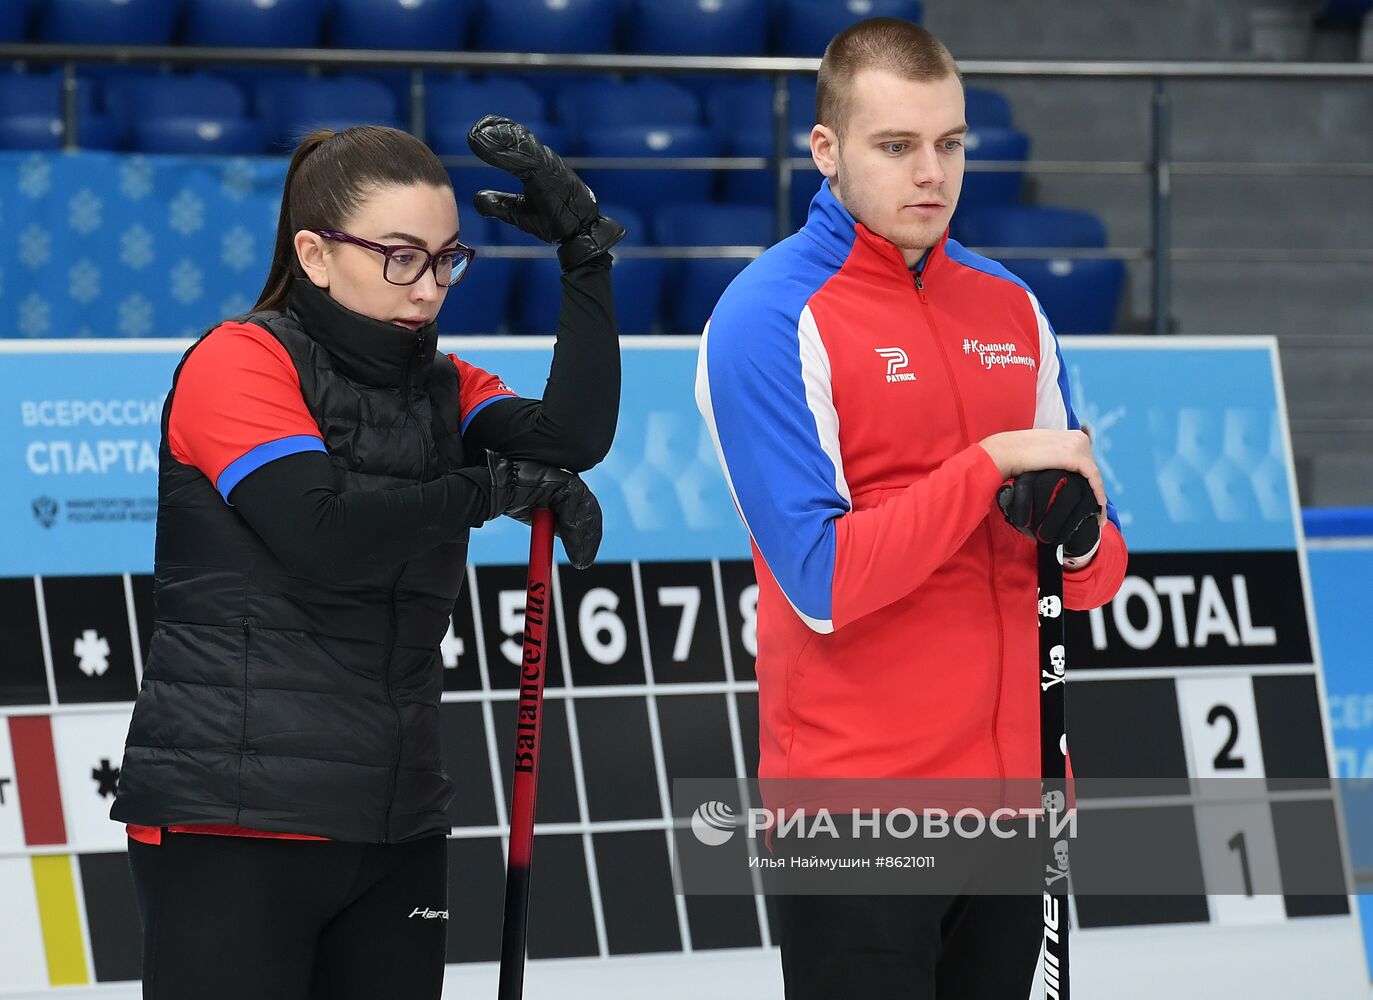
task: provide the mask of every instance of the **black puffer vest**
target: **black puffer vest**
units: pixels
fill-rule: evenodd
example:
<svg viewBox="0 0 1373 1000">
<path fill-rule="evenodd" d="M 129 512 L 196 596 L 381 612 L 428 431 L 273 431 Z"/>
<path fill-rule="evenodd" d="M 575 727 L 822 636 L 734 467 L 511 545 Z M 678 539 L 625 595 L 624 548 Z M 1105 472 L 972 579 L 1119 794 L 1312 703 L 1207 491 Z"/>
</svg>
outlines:
<svg viewBox="0 0 1373 1000">
<path fill-rule="evenodd" d="M 155 570 L 155 626 L 126 747 L 112 819 L 142 825 L 225 824 L 362 842 L 394 842 L 449 830 L 444 811 L 453 789 L 441 765 L 438 711 L 443 678 L 438 648 L 464 577 L 467 533 L 410 561 L 349 579 L 306 579 L 287 571 L 203 473 L 171 457 L 166 428 L 177 378 L 163 412 Z M 295 362 L 304 401 L 319 426 L 340 491 L 379 489 L 426 481 L 463 464 L 455 367 L 437 351 L 433 324 L 416 334 L 354 314 L 304 280 L 297 280 L 285 312 L 258 313 L 244 319 L 272 332 Z"/>
</svg>

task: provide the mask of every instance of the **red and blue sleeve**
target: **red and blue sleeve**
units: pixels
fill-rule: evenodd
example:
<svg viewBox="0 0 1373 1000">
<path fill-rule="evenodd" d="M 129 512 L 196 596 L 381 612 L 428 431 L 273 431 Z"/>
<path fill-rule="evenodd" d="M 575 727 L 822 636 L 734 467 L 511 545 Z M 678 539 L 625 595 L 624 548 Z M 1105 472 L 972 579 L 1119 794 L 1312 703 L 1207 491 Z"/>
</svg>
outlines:
<svg viewBox="0 0 1373 1000">
<path fill-rule="evenodd" d="M 497 376 L 460 359 L 455 355 L 449 354 L 450 358 L 458 372 L 459 388 L 460 430 L 465 433 L 472 419 L 490 404 L 501 398 L 513 398 L 518 395 Z"/>
<path fill-rule="evenodd" d="M 711 432 L 738 509 L 765 563 L 797 614 L 815 632 L 830 633 L 912 592 L 961 545 L 986 515 L 1001 477 L 989 455 L 976 444 L 954 455 L 924 479 L 897 492 L 876 507 L 854 507 L 845 476 L 827 350 L 806 301 L 794 301 L 804 281 L 770 280 L 766 262 L 757 285 L 735 283 L 721 298 L 702 338 L 696 390 L 697 402 Z"/>
<path fill-rule="evenodd" d="M 217 327 L 195 347 L 183 365 L 175 387 L 168 429 L 169 446 L 174 459 L 201 470 L 227 502 L 235 486 L 257 469 L 278 458 L 306 451 L 326 452 L 320 432 L 301 395 L 299 376 L 285 347 L 267 331 L 252 324 L 230 322 Z"/>
</svg>

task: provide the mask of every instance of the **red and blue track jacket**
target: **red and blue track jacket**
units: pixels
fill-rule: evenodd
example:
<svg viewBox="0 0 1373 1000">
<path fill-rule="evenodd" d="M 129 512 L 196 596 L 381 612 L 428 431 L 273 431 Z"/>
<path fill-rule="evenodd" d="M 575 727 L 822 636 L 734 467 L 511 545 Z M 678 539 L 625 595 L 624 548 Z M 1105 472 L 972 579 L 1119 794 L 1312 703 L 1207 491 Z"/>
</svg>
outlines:
<svg viewBox="0 0 1373 1000">
<path fill-rule="evenodd" d="M 1002 476 L 979 441 L 995 432 L 1034 428 L 1077 428 L 1062 357 L 1049 322 L 1027 286 L 1003 267 L 944 237 L 912 272 L 895 245 L 865 228 L 835 199 L 826 182 L 812 203 L 807 225 L 748 266 L 722 295 L 702 337 L 696 391 L 739 511 L 749 531 L 759 586 L 757 664 L 760 699 L 760 777 L 1039 777 L 1036 545 L 1004 522 L 994 502 Z M 1065 574 L 1065 605 L 1081 611 L 1111 600 L 1125 575 L 1126 549 L 1114 508 L 1108 504 L 1108 521 L 1091 562 Z"/>
</svg>

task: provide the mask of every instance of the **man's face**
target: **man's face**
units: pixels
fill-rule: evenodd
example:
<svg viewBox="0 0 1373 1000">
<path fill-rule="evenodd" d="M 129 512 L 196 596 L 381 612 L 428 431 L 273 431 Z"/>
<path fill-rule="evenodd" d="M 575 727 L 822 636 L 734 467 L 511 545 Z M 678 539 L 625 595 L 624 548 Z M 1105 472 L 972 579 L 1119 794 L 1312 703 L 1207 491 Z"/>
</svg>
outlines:
<svg viewBox="0 0 1373 1000">
<path fill-rule="evenodd" d="M 861 70 L 851 83 L 850 112 L 841 136 L 818 124 L 812 134 L 812 153 L 820 170 L 829 180 L 836 196 L 859 222 L 902 249 L 908 264 L 914 264 L 923 252 L 941 238 L 955 209 L 964 174 L 964 95 L 960 81 L 952 74 L 935 81 L 911 81 L 883 69 Z"/>
</svg>

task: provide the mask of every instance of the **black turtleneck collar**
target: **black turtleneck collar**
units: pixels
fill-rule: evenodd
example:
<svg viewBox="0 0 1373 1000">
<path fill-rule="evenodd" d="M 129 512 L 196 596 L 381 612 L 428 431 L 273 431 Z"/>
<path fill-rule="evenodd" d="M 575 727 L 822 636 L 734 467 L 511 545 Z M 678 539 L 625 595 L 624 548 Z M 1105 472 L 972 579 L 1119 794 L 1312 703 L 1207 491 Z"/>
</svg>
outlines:
<svg viewBox="0 0 1373 1000">
<path fill-rule="evenodd" d="M 355 381 L 381 388 L 423 390 L 437 347 L 436 323 L 432 322 L 414 332 L 401 327 L 369 318 L 347 308 L 306 278 L 295 278 L 288 295 L 287 308 L 298 318 L 307 334 L 331 355 L 339 372 Z"/>
</svg>

